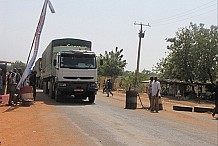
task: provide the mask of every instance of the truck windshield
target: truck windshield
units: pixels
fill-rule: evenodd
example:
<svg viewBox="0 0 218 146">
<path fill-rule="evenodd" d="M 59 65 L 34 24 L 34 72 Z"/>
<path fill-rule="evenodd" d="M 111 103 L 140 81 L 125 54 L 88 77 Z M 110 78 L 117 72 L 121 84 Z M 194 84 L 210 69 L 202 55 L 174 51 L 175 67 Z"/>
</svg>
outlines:
<svg viewBox="0 0 218 146">
<path fill-rule="evenodd" d="M 95 55 L 91 54 L 61 54 L 60 61 L 60 67 L 63 68 L 81 69 L 95 69 L 96 67 L 96 59 Z"/>
</svg>

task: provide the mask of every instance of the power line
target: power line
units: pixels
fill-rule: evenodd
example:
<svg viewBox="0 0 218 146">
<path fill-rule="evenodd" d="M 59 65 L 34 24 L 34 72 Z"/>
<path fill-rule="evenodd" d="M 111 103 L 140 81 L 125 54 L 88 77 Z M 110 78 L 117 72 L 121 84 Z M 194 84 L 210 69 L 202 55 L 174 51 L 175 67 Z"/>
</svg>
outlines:
<svg viewBox="0 0 218 146">
<path fill-rule="evenodd" d="M 208 8 L 216 6 L 214 5 L 218 3 L 214 1 L 215 0 L 209 2 L 208 2 L 202 5 L 190 10 L 184 11 L 184 12 L 173 15 L 172 16 L 161 19 L 151 22 L 152 25 L 157 25 L 163 23 L 165 23 L 169 21 L 177 20 L 176 23 L 178 20 L 178 19 L 185 19 L 183 18 L 186 16 L 189 16 L 191 14 L 196 13 L 200 11 L 202 11 Z M 208 11 L 203 13 L 199 14 L 202 15 L 205 13 L 205 14 L 209 12 Z M 196 15 L 195 15 L 190 18 L 196 17 Z M 198 14 L 197 16 L 199 16 Z M 187 19 L 186 17 L 185 20 L 186 19 Z M 182 21 L 180 20 L 178 21 Z"/>
<path fill-rule="evenodd" d="M 214 5 L 211 5 L 202 9 L 200 9 L 196 11 L 191 11 L 188 13 L 186 13 L 174 16 L 175 17 L 169 17 L 169 19 L 163 19 L 152 23 L 157 23 L 157 24 L 162 22 L 169 21 L 176 19 L 178 19 L 185 16 L 189 16 L 191 14 L 195 13 L 199 11 L 210 7 L 214 7 Z"/>
<path fill-rule="evenodd" d="M 168 21 L 166 20 L 177 18 L 182 16 L 187 15 L 194 12 L 199 11 L 203 9 L 206 9 L 204 7 L 209 4 L 216 1 L 213 1 L 215 0 L 211 1 L 202 5 L 190 10 L 185 11 L 181 13 L 176 14 L 165 18 L 154 21 L 151 23 L 157 23 L 163 21 Z M 207 8 L 215 5 L 214 2 L 213 4 L 206 7 Z M 201 8 L 202 6 L 203 8 Z M 200 8 L 202 9 L 199 9 Z"/>
<path fill-rule="evenodd" d="M 179 20 L 164 22 L 157 24 L 156 24 L 151 25 L 155 27 L 159 26 L 166 25 L 179 22 L 193 18 L 194 18 L 210 13 L 215 11 L 218 9 L 215 9 L 208 11 L 200 14 L 185 18 Z"/>
</svg>

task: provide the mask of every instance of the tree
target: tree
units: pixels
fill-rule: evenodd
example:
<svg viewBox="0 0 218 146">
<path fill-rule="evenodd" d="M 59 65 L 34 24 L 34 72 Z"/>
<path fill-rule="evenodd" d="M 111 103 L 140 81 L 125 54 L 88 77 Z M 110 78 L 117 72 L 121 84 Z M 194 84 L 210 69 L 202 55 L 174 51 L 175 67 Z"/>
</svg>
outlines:
<svg viewBox="0 0 218 146">
<path fill-rule="evenodd" d="M 17 61 L 14 62 L 16 63 L 12 63 L 10 67 L 9 65 L 8 68 L 9 72 L 11 70 L 13 70 L 13 68 L 18 68 L 16 69 L 20 68 L 22 71 L 23 72 L 24 71 L 26 67 L 25 63 L 22 62 L 17 60 Z"/>
<path fill-rule="evenodd" d="M 196 42 L 195 49 L 196 54 L 198 51 L 198 55 L 195 55 L 197 61 L 196 64 L 196 68 L 197 68 L 195 73 L 198 79 L 199 80 L 205 82 L 206 82 L 207 79 L 210 79 L 211 83 L 217 77 L 216 75 L 218 67 L 217 69 L 217 67 L 218 55 L 217 57 L 218 51 L 218 27 L 216 26 L 212 26 L 208 29 L 205 29 L 203 24 L 200 24 L 200 26 L 194 25 L 193 24 L 193 29 Z"/>
<path fill-rule="evenodd" d="M 100 54 L 99 58 L 98 59 L 98 60 L 103 59 L 103 65 L 99 66 L 98 70 L 98 74 L 102 76 L 112 77 L 110 78 L 114 79 L 118 77 L 118 76 L 122 75 L 123 71 L 127 64 L 125 59 L 124 61 L 123 58 L 123 54 L 122 56 L 123 49 L 121 49 L 119 50 L 117 46 L 114 51 L 107 52 L 106 50 L 104 55 Z"/>
<path fill-rule="evenodd" d="M 145 86 L 143 84 L 139 84 L 136 88 L 135 86 L 134 88 L 134 83 L 136 79 L 135 72 L 129 71 L 125 71 L 121 77 L 120 78 L 119 83 L 119 87 L 127 90 L 130 88 L 132 89 L 135 88 L 135 90 L 137 90 L 139 92 L 144 92 L 145 90 Z M 150 71 L 144 69 L 142 72 L 139 72 L 139 79 L 140 81 L 144 81 L 149 80 L 151 76 L 156 76 L 156 74 Z"/>
<path fill-rule="evenodd" d="M 119 87 L 127 90 L 132 87 L 133 84 L 135 80 L 135 73 L 130 71 L 126 71 L 122 74 L 124 75 L 120 77 L 119 86 Z"/>
<path fill-rule="evenodd" d="M 218 51 L 218 26 L 212 26 L 208 29 L 204 28 L 204 24 L 200 24 L 199 26 L 195 24 L 190 23 L 190 25 L 177 31 L 175 37 L 166 39 L 170 44 L 167 48 L 169 51 L 169 55 L 165 58 L 164 58 L 158 63 L 156 67 L 156 71 L 161 74 L 162 77 L 174 79 L 178 79 L 187 81 L 191 82 L 196 81 L 206 82 L 208 80 L 213 81 L 216 77 L 218 66 L 218 55 L 217 57 Z"/>
</svg>

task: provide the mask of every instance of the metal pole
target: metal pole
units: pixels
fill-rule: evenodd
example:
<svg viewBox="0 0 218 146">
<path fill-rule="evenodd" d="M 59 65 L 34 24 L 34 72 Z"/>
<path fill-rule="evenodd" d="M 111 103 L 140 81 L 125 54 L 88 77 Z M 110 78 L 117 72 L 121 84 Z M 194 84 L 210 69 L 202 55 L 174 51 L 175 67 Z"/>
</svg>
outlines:
<svg viewBox="0 0 218 146">
<path fill-rule="evenodd" d="M 35 36 L 34 34 L 34 38 L 33 41 L 31 45 L 31 50 L 30 48 L 29 54 L 27 59 L 26 66 L 28 65 L 29 60 L 32 50 L 34 44 Z"/>
</svg>

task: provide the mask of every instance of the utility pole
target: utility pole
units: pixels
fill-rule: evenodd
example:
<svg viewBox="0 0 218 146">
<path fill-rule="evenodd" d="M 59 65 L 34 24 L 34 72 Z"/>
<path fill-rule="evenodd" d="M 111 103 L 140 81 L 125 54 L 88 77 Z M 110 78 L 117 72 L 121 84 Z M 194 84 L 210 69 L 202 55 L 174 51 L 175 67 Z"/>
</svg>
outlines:
<svg viewBox="0 0 218 146">
<path fill-rule="evenodd" d="M 135 21 L 134 25 L 140 25 L 140 29 L 138 34 L 139 36 L 138 52 L 137 61 L 137 65 L 136 74 L 135 72 L 136 76 L 135 87 L 138 86 L 139 80 L 139 70 L 140 58 L 141 44 L 141 39 L 144 38 L 145 34 L 145 30 L 143 33 L 142 26 L 147 26 L 152 27 L 149 25 L 149 23 L 146 25 L 147 24 L 137 23 Z"/>
</svg>

